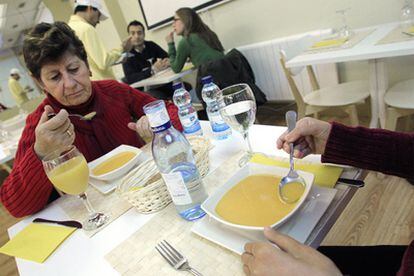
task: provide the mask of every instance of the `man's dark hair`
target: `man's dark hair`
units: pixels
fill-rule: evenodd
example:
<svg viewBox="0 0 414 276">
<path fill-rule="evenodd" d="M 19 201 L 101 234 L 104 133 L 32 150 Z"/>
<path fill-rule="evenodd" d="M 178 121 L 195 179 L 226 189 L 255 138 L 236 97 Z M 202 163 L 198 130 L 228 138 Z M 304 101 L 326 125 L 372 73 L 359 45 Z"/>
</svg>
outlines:
<svg viewBox="0 0 414 276">
<path fill-rule="evenodd" d="M 145 29 L 143 24 L 140 22 L 136 20 L 134 20 L 130 22 L 127 27 L 127 31 L 129 34 L 129 30 L 130 26 L 141 26 L 145 34 Z"/>
<path fill-rule="evenodd" d="M 87 59 L 87 55 L 83 44 L 79 38 L 77 37 L 75 33 L 66 23 L 58 21 L 52 24 L 48 23 L 39 23 L 28 32 L 25 36 L 23 44 L 23 54 L 26 66 L 34 78 L 40 79 L 40 73 L 42 66 L 49 62 L 57 61 L 68 51 L 83 60 L 88 66 Z"/>
<path fill-rule="evenodd" d="M 81 6 L 77 6 L 74 11 L 74 15 L 75 14 L 78 12 L 82 12 L 86 11 L 89 6 L 83 5 L 79 5 Z M 91 6 L 93 10 L 97 11 L 98 9 L 94 7 Z"/>
</svg>

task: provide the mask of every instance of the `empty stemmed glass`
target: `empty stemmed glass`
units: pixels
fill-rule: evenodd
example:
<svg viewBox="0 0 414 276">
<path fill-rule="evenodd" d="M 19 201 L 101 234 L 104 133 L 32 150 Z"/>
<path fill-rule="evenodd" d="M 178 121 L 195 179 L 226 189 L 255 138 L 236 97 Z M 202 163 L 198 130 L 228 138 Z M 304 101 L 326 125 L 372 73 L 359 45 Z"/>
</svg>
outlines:
<svg viewBox="0 0 414 276">
<path fill-rule="evenodd" d="M 88 186 L 89 176 L 89 169 L 85 158 L 73 144 L 72 146 L 60 151 L 55 151 L 49 154 L 42 159 L 43 166 L 47 176 L 54 186 L 61 191 L 67 194 L 76 195 L 81 199 L 89 213 L 87 219 L 82 223 L 85 230 L 93 230 L 98 228 L 103 225 L 109 220 L 109 216 L 102 213 L 97 213 L 92 206 L 89 201 L 86 194 L 86 190 Z"/>
<path fill-rule="evenodd" d="M 412 3 L 412 0 L 405 0 L 404 3 L 404 4 L 401 10 L 401 27 L 403 30 L 404 31 L 408 31 L 408 29 L 412 27 L 414 23 L 414 7 Z"/>
<path fill-rule="evenodd" d="M 249 137 L 248 131 L 250 127 L 254 123 L 256 114 L 256 103 L 254 95 L 250 87 L 246 84 L 243 83 L 230 86 L 221 90 L 221 95 L 219 95 L 220 113 L 227 124 L 234 130 L 242 134 L 247 144 L 248 148 L 246 153 L 239 161 L 239 166 L 244 166 L 251 158 L 253 153 Z"/>
<path fill-rule="evenodd" d="M 346 16 L 346 14 L 349 9 L 340 9 L 342 10 L 338 10 L 335 12 L 341 16 L 341 18 L 342 24 L 337 31 L 339 38 L 343 38 L 348 39 L 352 34 L 352 32 L 347 23 Z"/>
</svg>

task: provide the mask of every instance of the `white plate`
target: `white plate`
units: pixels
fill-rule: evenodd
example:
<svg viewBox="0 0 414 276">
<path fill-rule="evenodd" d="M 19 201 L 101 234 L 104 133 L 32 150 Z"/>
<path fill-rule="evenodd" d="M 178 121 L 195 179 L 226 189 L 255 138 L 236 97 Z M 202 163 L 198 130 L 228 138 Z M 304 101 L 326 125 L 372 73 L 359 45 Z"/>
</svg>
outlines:
<svg viewBox="0 0 414 276">
<path fill-rule="evenodd" d="M 324 188 L 313 186 L 308 197 L 308 198 L 300 209 L 284 224 L 277 229 L 279 231 L 288 235 L 300 242 L 304 243 L 332 201 L 337 191 L 336 189 Z M 192 225 L 191 231 L 196 234 L 236 253 L 240 255 L 244 252 L 244 245 L 249 242 L 256 241 L 266 241 L 263 232 L 243 230 L 231 228 L 215 220 L 207 215 L 207 216 Z"/>
<path fill-rule="evenodd" d="M 132 165 L 129 170 L 125 171 L 122 175 L 117 178 L 108 181 L 104 180 L 97 179 L 93 177 L 89 177 L 89 183 L 96 189 L 103 194 L 107 194 L 115 190 L 117 186 L 126 174 L 134 168 L 145 161 L 150 158 L 149 156 L 140 150 L 140 154 L 139 154 L 135 164 Z M 126 145 L 122 145 L 110 152 L 113 152 L 118 149 L 115 154 L 121 151 L 133 149 L 138 149 L 131 146 Z M 98 163 L 102 162 L 101 158 L 105 157 L 105 155 L 88 163 L 89 169 L 94 168 Z"/>
<path fill-rule="evenodd" d="M 282 177 L 288 174 L 289 169 L 274 166 L 270 166 L 254 163 L 249 163 L 237 171 L 225 184 L 220 187 L 210 196 L 207 199 L 201 206 L 204 211 L 211 217 L 215 219 L 219 222 L 231 227 L 240 229 L 262 231 L 263 227 L 248 226 L 232 223 L 227 221 L 218 214 L 215 209 L 221 199 L 230 189 L 248 176 L 260 174 L 268 174 Z M 304 202 L 310 190 L 314 180 L 314 175 L 303 171 L 298 171 L 299 175 L 303 177 L 306 185 L 304 193 L 294 209 L 283 218 L 270 226 L 274 227 L 283 224 L 289 217 L 295 213 Z"/>
<path fill-rule="evenodd" d="M 146 160 L 147 156 L 143 154 L 142 150 L 138 148 L 132 146 L 126 145 L 121 145 L 111 151 L 100 157 L 88 163 L 90 171 L 90 177 L 99 180 L 107 181 L 111 181 L 119 178 L 122 176 L 126 175 L 127 172 L 138 163 L 141 163 Z M 121 152 L 125 152 L 126 151 L 130 151 L 136 153 L 136 156 L 134 157 L 118 169 L 109 172 L 105 174 L 99 175 L 100 176 L 93 175 L 92 170 L 97 166 L 104 161 Z"/>
</svg>

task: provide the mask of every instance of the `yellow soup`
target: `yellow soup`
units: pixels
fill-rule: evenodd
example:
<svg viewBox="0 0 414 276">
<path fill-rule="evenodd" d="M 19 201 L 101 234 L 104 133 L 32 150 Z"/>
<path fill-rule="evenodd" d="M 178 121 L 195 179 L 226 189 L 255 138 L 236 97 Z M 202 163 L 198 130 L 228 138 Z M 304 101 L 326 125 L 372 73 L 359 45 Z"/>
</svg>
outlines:
<svg viewBox="0 0 414 276">
<path fill-rule="evenodd" d="M 89 178 L 89 169 L 86 162 L 85 158 L 82 156 L 77 156 L 73 158 L 53 169 L 48 175 L 48 177 L 55 187 L 67 194 L 78 195 L 84 193 L 87 187 Z"/>
<path fill-rule="evenodd" d="M 131 159 L 135 157 L 136 153 L 135 152 L 125 151 L 127 152 L 122 152 L 117 154 L 106 160 L 97 166 L 93 169 L 92 168 L 92 173 L 97 176 L 105 174 L 117 169 L 121 167 L 131 160 Z"/>
<path fill-rule="evenodd" d="M 216 207 L 216 211 L 221 217 L 230 222 L 237 224 L 249 226 L 258 226 L 262 227 L 271 225 L 282 219 L 294 209 L 297 203 L 288 204 L 281 201 L 278 192 L 278 185 L 281 178 L 271 175 L 253 175 L 244 179 L 228 191 L 219 202 Z"/>
</svg>

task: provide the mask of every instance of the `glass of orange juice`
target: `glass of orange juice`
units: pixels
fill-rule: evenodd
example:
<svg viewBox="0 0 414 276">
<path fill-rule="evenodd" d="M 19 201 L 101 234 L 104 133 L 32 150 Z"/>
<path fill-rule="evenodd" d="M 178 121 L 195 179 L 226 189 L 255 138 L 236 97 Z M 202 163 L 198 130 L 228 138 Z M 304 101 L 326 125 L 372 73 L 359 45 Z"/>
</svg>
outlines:
<svg viewBox="0 0 414 276">
<path fill-rule="evenodd" d="M 44 157 L 42 161 L 44 169 L 49 179 L 56 188 L 64 193 L 77 196 L 81 199 L 89 213 L 87 218 L 83 223 L 83 229 L 88 230 L 93 230 L 98 228 L 103 225 L 109 220 L 109 216 L 105 215 L 106 214 L 96 212 L 89 201 L 86 194 L 86 190 L 88 186 L 89 176 L 89 168 L 85 158 L 81 152 L 73 145 L 60 152 L 56 151 Z"/>
</svg>

